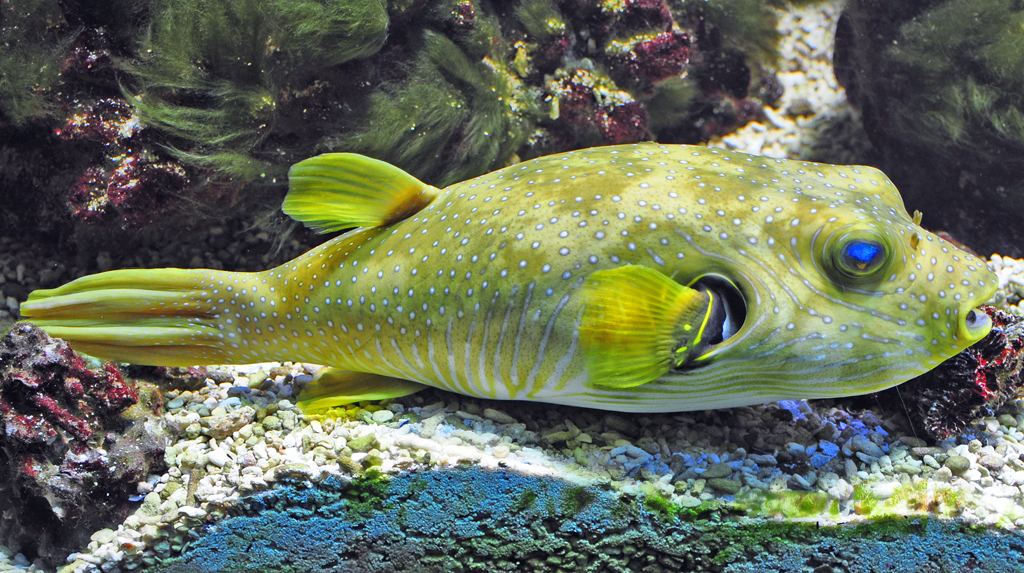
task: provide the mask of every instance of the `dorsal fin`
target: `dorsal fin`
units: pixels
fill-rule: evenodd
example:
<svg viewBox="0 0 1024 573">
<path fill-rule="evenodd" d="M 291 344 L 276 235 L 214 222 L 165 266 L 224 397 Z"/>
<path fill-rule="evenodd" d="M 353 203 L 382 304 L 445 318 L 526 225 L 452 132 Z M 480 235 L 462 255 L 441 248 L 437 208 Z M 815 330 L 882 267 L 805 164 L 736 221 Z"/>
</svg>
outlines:
<svg viewBox="0 0 1024 573">
<path fill-rule="evenodd" d="M 420 181 L 404 171 L 385 162 L 353 153 L 327 153 L 307 159 L 293 165 L 289 171 L 289 191 L 281 208 L 287 215 L 321 233 L 357 227 L 371 227 L 387 225 L 406 218 L 421 210 L 437 196 L 437 189 Z"/>
</svg>

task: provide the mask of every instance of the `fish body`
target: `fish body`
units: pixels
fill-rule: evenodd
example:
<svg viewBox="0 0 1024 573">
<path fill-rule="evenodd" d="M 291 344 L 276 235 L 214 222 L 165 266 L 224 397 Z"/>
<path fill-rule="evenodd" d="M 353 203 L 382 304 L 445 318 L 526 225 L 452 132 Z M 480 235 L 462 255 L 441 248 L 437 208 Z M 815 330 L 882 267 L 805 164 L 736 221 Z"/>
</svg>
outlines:
<svg viewBox="0 0 1024 573">
<path fill-rule="evenodd" d="M 996 279 L 983 262 L 915 224 L 891 182 L 875 168 L 797 162 L 698 147 L 649 143 L 587 149 L 534 159 L 436 190 L 385 164 L 345 154 L 316 157 L 293 168 L 293 186 L 284 210 L 321 230 L 363 224 L 270 271 L 251 273 L 175 269 L 115 271 L 83 278 L 55 290 L 35 292 L 21 309 L 25 317 L 85 352 L 109 359 L 151 364 L 246 363 L 273 360 L 295 360 L 329 365 L 340 371 L 371 374 L 485 398 L 541 401 L 622 411 L 675 411 L 730 407 L 784 399 L 836 397 L 878 391 L 920 375 L 985 336 L 990 328 L 986 315 L 972 310 L 995 293 Z M 340 194 L 318 190 L 340 185 Z"/>
</svg>

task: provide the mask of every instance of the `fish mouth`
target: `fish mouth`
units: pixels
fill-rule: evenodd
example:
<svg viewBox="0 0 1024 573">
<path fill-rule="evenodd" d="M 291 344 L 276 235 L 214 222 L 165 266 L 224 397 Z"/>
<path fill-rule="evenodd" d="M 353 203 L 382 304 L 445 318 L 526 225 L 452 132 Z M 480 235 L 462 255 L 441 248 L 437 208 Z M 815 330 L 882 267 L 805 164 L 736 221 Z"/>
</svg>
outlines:
<svg viewBox="0 0 1024 573">
<path fill-rule="evenodd" d="M 959 334 L 961 338 L 969 341 L 969 344 L 973 344 L 987 336 L 993 325 L 991 318 L 984 310 L 979 307 L 969 307 L 961 309 L 960 315 Z"/>
<path fill-rule="evenodd" d="M 710 293 L 712 297 L 712 306 L 710 315 L 704 335 L 708 345 L 707 350 L 697 361 L 713 352 L 715 348 L 738 333 L 743 326 L 747 315 L 747 306 L 746 301 L 741 291 L 733 281 L 721 275 L 715 274 L 706 274 L 698 278 L 690 284 L 690 288 L 700 291 Z"/>
</svg>

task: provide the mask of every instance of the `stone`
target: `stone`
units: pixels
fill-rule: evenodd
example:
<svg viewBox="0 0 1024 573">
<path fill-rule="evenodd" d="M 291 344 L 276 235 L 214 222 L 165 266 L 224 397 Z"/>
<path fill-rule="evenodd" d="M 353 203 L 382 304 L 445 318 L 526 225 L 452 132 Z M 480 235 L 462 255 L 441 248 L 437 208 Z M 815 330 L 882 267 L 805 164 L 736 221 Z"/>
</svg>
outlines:
<svg viewBox="0 0 1024 573">
<path fill-rule="evenodd" d="M 483 413 L 483 417 L 500 424 L 514 424 L 517 420 L 506 413 L 499 410 L 489 408 L 485 408 Z"/>
<path fill-rule="evenodd" d="M 222 449 L 218 448 L 212 450 L 207 454 L 207 458 L 210 464 L 212 464 L 218 467 L 222 467 L 232 460 L 231 459 L 227 452 Z"/>
<path fill-rule="evenodd" d="M 380 424 L 384 424 L 391 421 L 395 417 L 395 413 L 390 410 L 378 410 L 372 414 L 372 419 L 375 423 Z"/>
<path fill-rule="evenodd" d="M 265 430 L 280 430 L 282 426 L 281 420 L 277 416 L 269 415 L 262 420 L 262 424 Z"/>
<path fill-rule="evenodd" d="M 879 458 L 884 455 L 884 451 L 880 447 L 869 440 L 866 436 L 860 435 L 856 435 L 851 440 L 851 447 L 855 450 L 863 453 L 874 458 Z"/>
<path fill-rule="evenodd" d="M 368 452 L 379 447 L 379 443 L 375 435 L 371 433 L 365 435 L 348 441 L 347 446 L 356 452 Z"/>
<path fill-rule="evenodd" d="M 1005 463 L 999 456 L 988 454 L 981 457 L 978 461 L 979 465 L 986 468 L 991 471 L 998 471 L 1004 467 Z"/>
<path fill-rule="evenodd" d="M 729 494 L 734 494 L 738 492 L 741 486 L 740 482 L 722 478 L 707 479 L 707 485 L 716 490 L 722 492 Z"/>
<path fill-rule="evenodd" d="M 912 448 L 923 447 L 927 445 L 926 441 L 920 438 L 913 436 L 901 436 L 899 439 L 900 442 L 905 445 Z"/>
<path fill-rule="evenodd" d="M 705 479 L 725 478 L 731 475 L 733 470 L 727 463 L 710 464 L 701 476 Z"/>
<path fill-rule="evenodd" d="M 220 440 L 230 436 L 235 432 L 252 422 L 256 416 L 256 410 L 250 406 L 243 406 L 231 412 L 228 412 L 219 416 L 215 415 L 205 418 L 204 417 L 201 421 L 206 428 L 210 437 Z M 221 407 L 217 407 L 215 411 L 224 409 Z M 266 428 L 266 417 L 263 422 Z"/>
<path fill-rule="evenodd" d="M 970 469 L 970 460 L 962 456 L 954 455 L 949 457 L 944 461 L 944 466 L 950 470 L 954 474 L 959 475 Z"/>
<path fill-rule="evenodd" d="M 702 502 L 699 498 L 688 495 L 684 495 L 679 498 L 678 504 L 682 507 L 687 508 L 692 508 L 700 506 Z"/>
</svg>

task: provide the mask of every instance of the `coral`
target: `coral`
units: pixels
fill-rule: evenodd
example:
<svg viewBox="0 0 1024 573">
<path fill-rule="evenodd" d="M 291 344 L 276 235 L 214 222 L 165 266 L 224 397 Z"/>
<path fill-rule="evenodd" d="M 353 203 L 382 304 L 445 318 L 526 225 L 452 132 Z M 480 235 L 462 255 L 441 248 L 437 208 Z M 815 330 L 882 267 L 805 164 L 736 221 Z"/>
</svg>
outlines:
<svg viewBox="0 0 1024 573">
<path fill-rule="evenodd" d="M 89 166 L 72 187 L 68 200 L 73 216 L 84 222 L 97 223 L 116 216 L 125 227 L 135 228 L 144 227 L 168 210 L 172 193 L 184 189 L 189 182 L 188 174 L 180 164 L 172 161 L 156 161 L 146 147 L 138 143 L 138 136 L 141 130 L 140 122 L 133 109 L 125 100 L 117 98 L 104 98 L 80 106 L 55 133 L 64 140 L 85 140 L 99 143 L 103 149 L 102 163 L 108 167 L 95 164 Z"/>
<path fill-rule="evenodd" d="M 236 572 L 257 570 L 292 571 L 582 571 L 775 571 L 834 570 L 865 573 L 885 562 L 898 571 L 938 570 L 953 571 L 968 561 L 974 571 L 997 573 L 1024 559 L 1018 534 L 974 529 L 956 523 L 923 519 L 897 519 L 842 527 L 729 517 L 723 509 L 696 515 L 662 509 L 672 504 L 666 500 L 627 496 L 593 486 L 582 487 L 557 479 L 536 477 L 513 472 L 473 470 L 416 472 L 392 478 L 327 479 L 315 487 L 299 478 L 281 488 L 247 498 L 244 507 L 210 527 L 176 556 L 164 550 L 163 560 L 148 571 L 165 573 Z"/>
<path fill-rule="evenodd" d="M 571 75 L 558 79 L 550 89 L 557 96 L 557 114 L 556 119 L 560 120 L 562 129 L 567 131 L 562 140 L 568 140 L 573 147 L 582 147 L 627 143 L 651 139 L 646 113 L 642 105 L 634 100 L 627 92 L 618 89 L 609 81 L 602 82 L 600 77 L 585 69 L 577 69 Z"/>
<path fill-rule="evenodd" d="M 1004 405 L 1016 397 L 1022 386 L 1021 370 L 1024 364 L 1024 318 L 992 307 L 981 307 L 993 321 L 993 329 L 987 337 L 929 372 L 898 387 L 879 394 L 879 401 L 902 400 L 911 416 L 911 421 L 919 430 L 936 439 L 942 439 L 960 432 L 970 423 L 985 416 L 992 416 Z"/>
<path fill-rule="evenodd" d="M 0 417 L 5 429 L 0 438 L 0 473 L 4 489 L 0 525 L 5 544 L 59 563 L 68 552 L 80 548 L 94 529 L 121 521 L 132 507 L 129 497 L 137 482 L 163 464 L 162 453 L 172 434 L 159 417 L 163 401 L 153 387 L 140 388 L 124 379 L 111 362 L 94 371 L 60 339 L 53 339 L 31 324 L 17 324 L 0 342 Z"/>
<path fill-rule="evenodd" d="M 1024 54 L 1019 48 L 1020 29 L 1024 22 L 1024 7 L 1015 0 L 918 0 L 895 3 L 878 0 L 859 0 L 848 3 L 836 31 L 835 70 L 851 101 L 861 110 L 864 126 L 883 161 L 882 167 L 899 187 L 910 210 L 942 203 L 944 209 L 926 213 L 929 221 L 983 252 L 1000 252 L 1019 257 L 1024 237 L 1017 222 L 1024 211 L 1024 186 L 1018 177 L 1024 165 Z"/>
<path fill-rule="evenodd" d="M 9 50 L 0 56 L 0 70 L 11 69 L 0 86 L 0 127 L 25 124 L 60 135 L 68 182 L 61 192 L 75 221 L 135 228 L 168 221 L 190 224 L 248 206 L 266 212 L 278 206 L 288 165 L 321 151 L 355 151 L 391 162 L 432 184 L 443 185 L 502 167 L 516 160 L 583 146 L 649 140 L 689 143 L 726 131 L 757 116 L 770 79 L 775 38 L 770 1 L 530 0 L 508 3 L 467 0 L 360 0 L 327 3 L 316 0 L 146 0 L 142 2 L 69 0 L 50 5 L 23 0 L 1 9 L 0 36 Z M 37 184 L 17 193 L 29 196 L 41 194 Z"/>
</svg>

